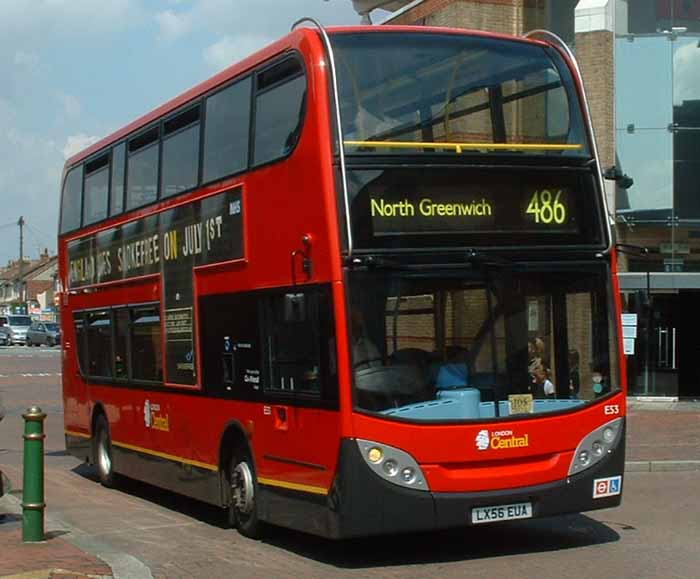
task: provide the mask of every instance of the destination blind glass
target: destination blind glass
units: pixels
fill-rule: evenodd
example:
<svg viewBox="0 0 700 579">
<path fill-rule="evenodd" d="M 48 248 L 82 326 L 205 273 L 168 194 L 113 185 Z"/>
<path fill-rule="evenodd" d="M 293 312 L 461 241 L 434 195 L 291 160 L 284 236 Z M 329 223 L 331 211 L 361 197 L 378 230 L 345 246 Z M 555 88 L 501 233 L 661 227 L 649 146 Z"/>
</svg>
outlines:
<svg viewBox="0 0 700 579">
<path fill-rule="evenodd" d="M 351 171 L 349 177 L 353 238 L 357 249 L 417 248 L 426 246 L 539 245 L 561 244 L 572 245 L 600 243 L 602 223 L 592 194 L 594 183 L 590 175 L 576 171 L 482 170 L 441 168 L 417 170 L 409 169 L 361 170 Z"/>
</svg>

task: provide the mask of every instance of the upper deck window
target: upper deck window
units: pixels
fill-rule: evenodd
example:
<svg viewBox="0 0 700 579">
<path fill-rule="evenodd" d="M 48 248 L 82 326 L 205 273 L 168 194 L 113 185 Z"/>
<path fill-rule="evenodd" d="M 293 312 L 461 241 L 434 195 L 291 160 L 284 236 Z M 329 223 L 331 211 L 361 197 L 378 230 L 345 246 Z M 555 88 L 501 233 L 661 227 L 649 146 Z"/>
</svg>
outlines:
<svg viewBox="0 0 700 579">
<path fill-rule="evenodd" d="M 81 221 L 81 211 L 83 175 L 83 166 L 81 165 L 70 170 L 66 176 L 63 189 L 61 209 L 61 225 L 60 230 L 62 234 L 71 231 L 80 227 Z"/>
<path fill-rule="evenodd" d="M 123 211 L 125 178 L 125 144 L 123 142 L 112 148 L 112 166 L 110 202 L 110 215 L 115 215 L 119 214 Z"/>
<path fill-rule="evenodd" d="M 251 77 L 246 77 L 206 99 L 206 120 L 204 132 L 203 181 L 209 182 L 240 171 L 246 168 L 248 161 L 250 118 Z"/>
<path fill-rule="evenodd" d="M 254 165 L 260 165 L 284 157 L 293 150 L 300 136 L 305 106 L 306 80 L 300 63 L 293 57 L 257 74 L 257 87 L 255 110 Z"/>
<path fill-rule="evenodd" d="M 128 144 L 128 158 L 127 177 L 128 181 L 126 206 L 127 210 L 143 206 L 156 200 L 158 191 L 159 135 L 159 127 L 154 127 L 130 140 Z"/>
<path fill-rule="evenodd" d="M 386 32 L 339 34 L 331 36 L 335 50 L 343 133 L 346 149 L 351 154 L 483 153 L 500 152 L 515 154 L 590 156 L 579 104 L 569 70 L 555 51 L 527 42 L 451 34 Z M 443 142 L 443 147 L 428 147 Z"/>
<path fill-rule="evenodd" d="M 163 127 L 162 193 L 163 198 L 172 196 L 195 187 L 198 181 L 200 129 L 200 108 L 198 106 L 189 109 L 164 122 Z"/>
<path fill-rule="evenodd" d="M 86 174 L 85 183 L 85 188 L 83 210 L 83 225 L 87 225 L 95 223 L 107 217 L 108 205 L 109 167 L 109 154 L 106 154 L 85 163 L 85 170 Z"/>
</svg>

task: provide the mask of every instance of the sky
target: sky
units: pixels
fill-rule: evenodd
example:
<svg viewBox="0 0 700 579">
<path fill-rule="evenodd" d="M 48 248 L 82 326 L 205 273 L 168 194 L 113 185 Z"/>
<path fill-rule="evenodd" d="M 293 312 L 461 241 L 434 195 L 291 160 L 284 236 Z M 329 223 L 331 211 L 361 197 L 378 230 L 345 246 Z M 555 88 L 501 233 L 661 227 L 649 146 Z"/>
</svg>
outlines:
<svg viewBox="0 0 700 579">
<path fill-rule="evenodd" d="M 360 18 L 353 9 L 351 0 L 31 0 L 0 0 L 0 268 L 19 256 L 19 217 L 25 217 L 24 256 L 35 259 L 44 248 L 55 254 L 61 173 L 66 158 L 261 47 L 286 34 L 294 20 L 311 15 L 325 25 L 359 23 Z"/>
</svg>

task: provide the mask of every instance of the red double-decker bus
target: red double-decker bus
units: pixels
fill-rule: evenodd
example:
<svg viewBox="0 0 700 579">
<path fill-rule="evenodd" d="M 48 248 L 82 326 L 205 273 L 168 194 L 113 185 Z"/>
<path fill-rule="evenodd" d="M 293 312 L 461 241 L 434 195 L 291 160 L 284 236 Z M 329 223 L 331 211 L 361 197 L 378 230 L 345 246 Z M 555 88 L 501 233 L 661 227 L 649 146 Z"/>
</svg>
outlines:
<svg viewBox="0 0 700 579">
<path fill-rule="evenodd" d="M 625 373 L 621 357 L 616 266 L 600 168 L 580 78 L 573 56 L 557 38 L 541 31 L 521 39 L 471 31 L 414 27 L 347 27 L 323 29 L 310 23 L 67 160 L 63 182 L 59 243 L 66 445 L 75 456 L 95 463 L 102 483 L 110 486 L 118 475 L 135 478 L 226 508 L 241 533 L 255 537 L 266 522 L 333 538 L 440 528 L 585 511 L 619 505 L 624 464 Z"/>
</svg>

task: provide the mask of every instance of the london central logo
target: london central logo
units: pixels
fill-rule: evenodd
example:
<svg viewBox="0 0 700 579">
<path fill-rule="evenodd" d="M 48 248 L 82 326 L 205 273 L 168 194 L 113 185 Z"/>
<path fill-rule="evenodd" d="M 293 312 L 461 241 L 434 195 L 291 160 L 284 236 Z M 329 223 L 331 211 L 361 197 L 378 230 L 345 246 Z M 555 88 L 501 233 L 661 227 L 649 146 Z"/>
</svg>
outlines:
<svg viewBox="0 0 700 579">
<path fill-rule="evenodd" d="M 479 451 L 485 450 L 489 447 L 490 441 L 489 431 L 485 429 L 480 431 L 477 435 L 475 440 L 477 447 Z"/>
<path fill-rule="evenodd" d="M 529 435 L 515 436 L 512 430 L 506 430 L 490 432 L 486 429 L 481 429 L 476 436 L 475 441 L 478 450 L 483 451 L 490 448 L 496 450 L 511 448 L 529 447 Z"/>
</svg>

